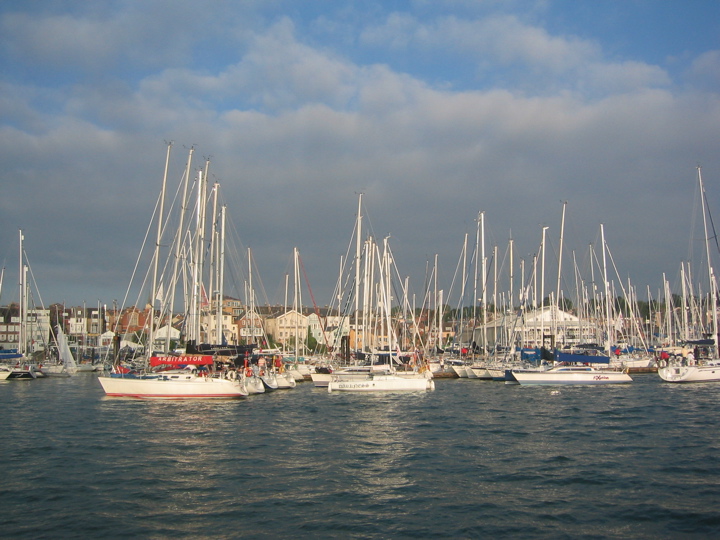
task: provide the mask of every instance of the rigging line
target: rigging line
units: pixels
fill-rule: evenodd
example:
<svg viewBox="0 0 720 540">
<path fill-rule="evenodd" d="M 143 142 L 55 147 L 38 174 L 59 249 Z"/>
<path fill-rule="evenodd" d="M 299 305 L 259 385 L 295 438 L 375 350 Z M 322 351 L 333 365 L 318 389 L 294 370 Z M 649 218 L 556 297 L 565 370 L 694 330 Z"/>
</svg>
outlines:
<svg viewBox="0 0 720 540">
<path fill-rule="evenodd" d="M 710 239 L 715 239 L 715 244 L 718 250 L 718 253 L 720 253 L 720 244 L 718 240 L 718 236 L 714 225 L 714 221 L 711 214 L 709 204 L 706 196 L 702 198 L 704 198 L 705 204 L 710 222 L 713 235 Z M 707 264 L 710 264 L 709 260 Z M 704 192 L 704 186 L 703 189 Z"/>
<path fill-rule="evenodd" d="M 304 278 L 310 294 L 312 302 L 313 302 L 314 310 L 320 321 L 322 323 L 322 319 L 319 312 L 319 309 L 316 303 L 312 289 L 310 285 L 302 259 L 298 252 L 298 260 L 303 273 Z M 321 324 L 321 329 L 326 348 L 329 346 L 327 338 L 325 331 L 325 325 L 326 324 Z M 302 310 L 301 305 L 298 309 Z"/>
</svg>

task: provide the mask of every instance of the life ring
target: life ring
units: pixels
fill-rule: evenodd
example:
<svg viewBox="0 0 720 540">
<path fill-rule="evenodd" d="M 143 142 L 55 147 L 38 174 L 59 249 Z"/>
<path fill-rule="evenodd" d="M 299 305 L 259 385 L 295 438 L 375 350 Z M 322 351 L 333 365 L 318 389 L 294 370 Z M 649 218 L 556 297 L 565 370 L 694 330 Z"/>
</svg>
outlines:
<svg viewBox="0 0 720 540">
<path fill-rule="evenodd" d="M 252 377 L 254 374 L 251 368 L 248 367 L 245 373 L 246 377 Z"/>
</svg>

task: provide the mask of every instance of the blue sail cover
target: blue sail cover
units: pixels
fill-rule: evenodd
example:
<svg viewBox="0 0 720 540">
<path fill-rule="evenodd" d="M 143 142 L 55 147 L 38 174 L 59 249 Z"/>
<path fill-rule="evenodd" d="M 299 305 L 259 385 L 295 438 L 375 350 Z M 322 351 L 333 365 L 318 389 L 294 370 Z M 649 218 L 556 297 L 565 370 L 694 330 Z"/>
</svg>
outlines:
<svg viewBox="0 0 720 540">
<path fill-rule="evenodd" d="M 521 351 L 521 358 L 523 361 L 540 362 L 540 350 L 536 348 L 522 348 Z"/>
<path fill-rule="evenodd" d="M 20 353 L 19 353 L 17 349 L 5 349 L 0 351 L 0 360 L 5 361 L 18 359 L 24 356 Z"/>
<path fill-rule="evenodd" d="M 557 362 L 572 363 L 579 363 L 583 364 L 590 363 L 600 363 L 609 364 L 610 359 L 608 356 L 600 355 L 577 354 L 561 352 L 562 351 L 556 351 L 555 355 L 555 359 Z"/>
</svg>

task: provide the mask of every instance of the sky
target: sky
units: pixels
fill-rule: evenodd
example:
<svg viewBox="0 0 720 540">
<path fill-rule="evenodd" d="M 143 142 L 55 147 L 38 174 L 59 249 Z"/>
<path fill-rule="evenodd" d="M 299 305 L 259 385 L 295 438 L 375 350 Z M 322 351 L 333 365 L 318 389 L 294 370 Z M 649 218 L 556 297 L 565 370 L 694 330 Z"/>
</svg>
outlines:
<svg viewBox="0 0 720 540">
<path fill-rule="evenodd" d="M 437 255 L 439 286 L 451 304 L 460 298 L 456 275 L 466 233 L 472 252 L 482 211 L 490 276 L 497 260 L 499 290 L 509 283 L 509 239 L 513 241 L 514 288 L 520 287 L 521 260 L 527 277 L 545 232 L 546 292 L 554 290 L 562 235 L 562 287 L 564 296 L 574 295 L 575 277 L 597 279 L 592 253 L 601 258 L 601 223 L 612 263 L 609 279 L 637 288 L 639 297 L 658 296 L 665 278 L 678 291 L 681 265 L 689 261 L 700 275 L 704 245 L 698 199 L 698 165 L 702 168 L 709 209 L 720 217 L 720 2 L 695 0 L 585 0 L 307 1 L 262 0 L 193 2 L 180 0 L 8 1 L 0 2 L 0 262 L 5 268 L 0 305 L 17 300 L 19 229 L 36 286 L 35 303 L 106 304 L 123 301 L 161 188 L 167 145 L 172 140 L 168 184 L 177 190 L 190 147 L 194 147 L 194 170 L 210 159 L 211 180 L 220 184 L 221 202 L 227 206 L 229 241 L 225 293 L 244 299 L 248 248 L 254 260 L 253 278 L 260 302 L 284 303 L 286 274 L 293 274 L 293 248 L 298 248 L 306 277 L 304 304 L 331 305 L 341 259 L 350 244 L 361 192 L 364 229 L 380 241 L 388 236 L 398 270 L 419 300 Z"/>
</svg>

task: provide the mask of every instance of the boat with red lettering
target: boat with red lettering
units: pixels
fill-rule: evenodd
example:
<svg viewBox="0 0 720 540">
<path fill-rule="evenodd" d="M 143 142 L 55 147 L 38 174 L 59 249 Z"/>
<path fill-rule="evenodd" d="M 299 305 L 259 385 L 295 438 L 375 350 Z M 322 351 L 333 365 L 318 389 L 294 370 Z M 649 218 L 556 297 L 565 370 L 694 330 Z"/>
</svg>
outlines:
<svg viewBox="0 0 720 540">
<path fill-rule="evenodd" d="M 151 370 L 140 374 L 118 366 L 110 374 L 97 378 L 107 396 L 153 399 L 222 398 L 239 398 L 249 395 L 244 383 L 244 377 L 235 370 L 217 372 L 212 369 L 214 364 L 213 357 L 208 355 L 187 355 L 183 356 L 162 356 L 150 357 Z"/>
<path fill-rule="evenodd" d="M 609 369 L 598 368 L 588 365 L 559 365 L 547 370 L 527 370 L 517 369 L 509 370 L 509 373 L 519 385 L 595 385 L 612 384 L 631 383 L 632 379 L 626 372 Z"/>
<path fill-rule="evenodd" d="M 250 345 L 228 345 L 223 327 L 222 302 L 225 208 L 221 208 L 218 215 L 216 203 L 209 219 L 206 213 L 208 190 L 207 184 L 209 160 L 204 171 L 198 171 L 195 223 L 185 221 L 185 211 L 190 205 L 193 196 L 188 190 L 192 168 L 192 147 L 189 153 L 187 165 L 181 180 L 183 194 L 175 208 L 179 215 L 174 214 L 172 207 L 165 213 L 165 199 L 171 143 L 168 146 L 161 192 L 147 233 L 157 221 L 157 233 L 147 281 L 142 284 L 137 298 L 143 297 L 142 287 L 150 284 L 150 300 L 147 305 L 148 315 L 144 329 L 144 355 L 137 360 L 138 371 L 122 366 L 116 349 L 111 372 L 97 378 L 108 396 L 175 399 L 192 398 L 240 398 L 248 395 L 244 373 L 240 368 L 240 358 L 253 349 Z M 183 354 L 170 354 L 170 332 L 162 339 L 156 339 L 155 330 L 173 318 L 175 300 L 179 283 L 187 276 L 185 303 L 185 348 Z M 204 256 L 207 249 L 211 256 L 210 284 L 206 289 L 204 279 Z M 205 229 L 209 221 L 212 227 L 210 249 L 204 242 Z M 180 266 L 184 251 L 188 250 L 190 265 L 189 272 Z M 161 246 L 167 246 L 167 262 L 160 273 Z M 173 237 L 164 225 L 176 220 L 180 223 Z M 206 290 L 214 291 L 212 299 L 207 297 Z M 163 234 L 171 238 L 169 243 L 163 242 Z M 186 238 L 193 238 L 191 245 L 185 245 Z M 219 344 L 209 344 L 210 339 L 215 339 Z M 131 283 L 126 294 L 127 299 L 133 284 Z M 138 261 L 144 257 L 142 249 Z M 213 192 L 217 198 L 217 185 Z M 158 349 L 162 354 L 153 354 Z"/>
<path fill-rule="evenodd" d="M 615 384 L 632 383 L 632 378 L 626 372 L 609 369 L 600 369 L 590 366 L 558 366 L 544 371 L 517 369 L 509 370 L 513 377 L 519 384 L 524 385 L 536 384 L 553 385 L 582 384 L 596 385 L 601 384 Z"/>
<path fill-rule="evenodd" d="M 542 365 L 536 368 L 522 369 L 506 369 L 505 384 L 538 385 L 597 385 L 631 383 L 632 379 L 625 370 L 618 370 L 609 367 L 610 356 L 600 354 L 597 350 L 576 350 L 570 353 L 558 350 L 553 353 L 554 363 Z"/>
</svg>

